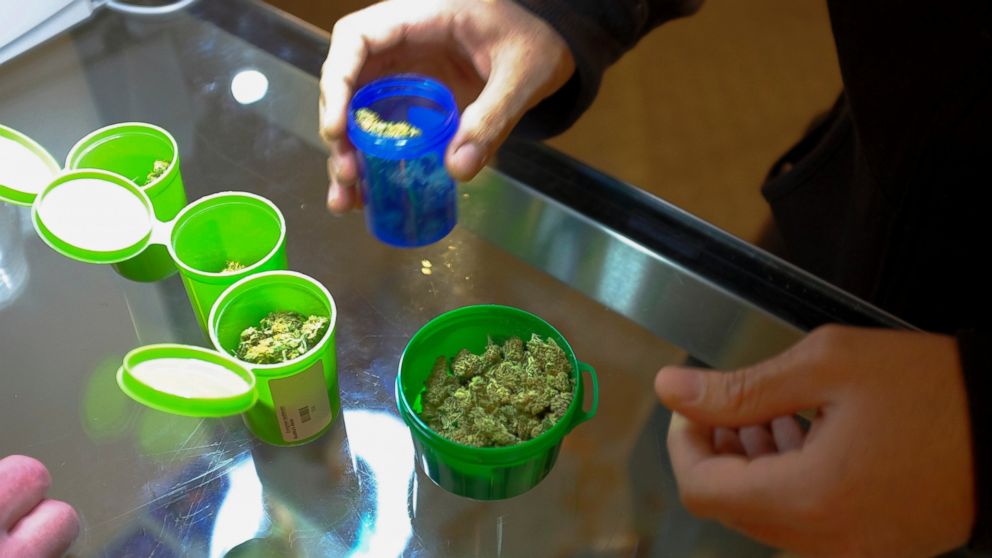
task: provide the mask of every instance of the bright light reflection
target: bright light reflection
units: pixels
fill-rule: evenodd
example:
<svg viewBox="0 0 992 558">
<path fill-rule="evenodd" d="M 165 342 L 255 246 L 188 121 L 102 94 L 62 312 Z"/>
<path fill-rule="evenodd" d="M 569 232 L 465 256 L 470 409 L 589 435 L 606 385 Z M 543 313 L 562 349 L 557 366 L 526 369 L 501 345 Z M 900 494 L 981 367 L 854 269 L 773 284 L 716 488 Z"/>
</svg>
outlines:
<svg viewBox="0 0 992 558">
<path fill-rule="evenodd" d="M 362 460 L 371 472 L 376 498 L 375 510 L 364 514 L 355 545 L 348 557 L 379 557 L 401 556 L 412 536 L 412 527 L 407 504 L 408 493 L 414 472 L 414 451 L 408 427 L 398 418 L 385 412 L 364 410 L 344 411 L 349 444 L 354 458 Z M 373 487 L 363 487 L 367 491 Z"/>
<path fill-rule="evenodd" d="M 218 509 L 210 543 L 209 556 L 213 558 L 221 558 L 234 547 L 253 538 L 268 527 L 264 508 L 262 487 L 255 468 L 253 460 L 249 454 L 239 463 L 231 468 L 228 473 L 229 488 L 225 497 Z"/>
<path fill-rule="evenodd" d="M 269 83 L 267 77 L 257 70 L 242 70 L 235 75 L 231 83 L 231 89 L 233 97 L 241 104 L 250 104 L 259 101 L 266 95 Z"/>
</svg>

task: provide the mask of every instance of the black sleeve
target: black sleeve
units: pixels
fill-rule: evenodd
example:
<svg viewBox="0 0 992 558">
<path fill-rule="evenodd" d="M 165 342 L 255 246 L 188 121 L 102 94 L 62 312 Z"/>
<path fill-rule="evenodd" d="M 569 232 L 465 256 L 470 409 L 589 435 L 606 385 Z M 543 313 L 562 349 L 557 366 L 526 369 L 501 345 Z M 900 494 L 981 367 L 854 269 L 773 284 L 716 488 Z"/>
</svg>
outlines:
<svg viewBox="0 0 992 558">
<path fill-rule="evenodd" d="M 957 337 L 963 374 L 969 402 L 973 448 L 976 503 L 976 518 L 969 544 L 970 550 L 986 553 L 992 552 L 992 407 L 989 400 L 992 395 L 992 331 L 971 331 L 958 332 Z"/>
<path fill-rule="evenodd" d="M 522 6 L 549 23 L 566 41 L 575 59 L 576 70 L 571 79 L 557 92 L 539 104 L 527 114 L 515 130 L 515 134 L 533 137 L 548 137 L 562 132 L 574 123 L 589 106 L 595 97 L 605 70 L 638 42 L 647 33 L 666 21 L 694 13 L 703 0 L 515 0 Z"/>
</svg>

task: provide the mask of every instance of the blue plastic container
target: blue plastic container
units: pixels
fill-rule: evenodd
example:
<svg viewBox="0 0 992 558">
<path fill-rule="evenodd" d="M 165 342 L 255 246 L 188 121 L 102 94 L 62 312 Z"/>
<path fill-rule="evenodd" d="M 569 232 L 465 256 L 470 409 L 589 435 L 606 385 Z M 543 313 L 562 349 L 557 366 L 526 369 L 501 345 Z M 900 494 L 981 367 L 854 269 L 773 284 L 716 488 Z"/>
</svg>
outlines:
<svg viewBox="0 0 992 558">
<path fill-rule="evenodd" d="M 349 106 L 347 127 L 348 137 L 357 150 L 360 188 L 365 210 L 367 226 L 374 236 L 388 244 L 400 247 L 423 246 L 438 241 L 451 231 L 457 220 L 457 198 L 455 184 L 444 167 L 444 153 L 458 126 L 459 116 L 453 95 L 445 86 L 433 79 L 418 75 L 406 74 L 392 76 L 369 83 L 356 92 Z M 405 138 L 384 137 L 367 132 L 356 123 L 355 112 L 363 107 L 377 113 L 382 120 L 393 122 L 406 122 L 421 130 L 420 136 Z"/>
</svg>

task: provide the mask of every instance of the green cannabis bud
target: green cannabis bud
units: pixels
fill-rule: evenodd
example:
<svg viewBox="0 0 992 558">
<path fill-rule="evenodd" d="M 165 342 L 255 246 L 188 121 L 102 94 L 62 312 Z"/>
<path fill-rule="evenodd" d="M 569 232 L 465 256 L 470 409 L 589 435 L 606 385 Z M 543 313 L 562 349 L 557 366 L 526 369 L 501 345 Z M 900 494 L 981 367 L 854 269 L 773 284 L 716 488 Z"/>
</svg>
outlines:
<svg viewBox="0 0 992 558">
<path fill-rule="evenodd" d="M 520 338 L 512 337 L 501 345 L 490 341 L 481 356 L 462 349 L 450 362 L 442 356 L 436 359 L 421 396 L 422 411 L 419 415 L 435 432 L 460 444 L 476 447 L 494 447 L 511 445 L 533 439 L 553 427 L 564 415 L 572 401 L 574 386 L 573 368 L 565 352 L 551 339 L 543 340 L 535 334 L 526 344 Z"/>
<path fill-rule="evenodd" d="M 410 138 L 420 136 L 422 133 L 420 129 L 406 122 L 396 121 L 388 121 L 381 119 L 380 115 L 374 111 L 366 108 L 361 108 L 355 111 L 355 121 L 361 129 L 369 133 L 383 137 L 392 138 Z"/>
<path fill-rule="evenodd" d="M 221 273 L 232 273 L 240 271 L 248 267 L 238 261 L 234 260 L 227 260 L 225 266 L 221 271 Z"/>
<path fill-rule="evenodd" d="M 238 348 L 233 355 L 244 361 L 257 364 L 274 364 L 284 362 L 299 357 L 315 346 L 327 330 L 329 321 L 326 317 L 312 315 L 308 317 L 296 312 L 286 311 L 275 311 L 262 318 L 257 326 L 249 327 L 242 331 Z"/>
<path fill-rule="evenodd" d="M 147 184 L 159 178 L 168 170 L 170 163 L 167 161 L 160 160 L 156 160 L 153 164 L 152 170 L 148 173 L 144 184 Z"/>
</svg>

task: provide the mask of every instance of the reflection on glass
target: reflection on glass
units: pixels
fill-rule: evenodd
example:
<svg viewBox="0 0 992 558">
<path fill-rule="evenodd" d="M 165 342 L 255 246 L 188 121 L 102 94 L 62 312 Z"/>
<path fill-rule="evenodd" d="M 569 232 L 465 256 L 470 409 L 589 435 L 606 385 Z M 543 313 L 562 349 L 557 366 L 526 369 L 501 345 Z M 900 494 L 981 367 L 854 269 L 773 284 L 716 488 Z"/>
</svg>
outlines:
<svg viewBox="0 0 992 558">
<path fill-rule="evenodd" d="M 398 418 L 383 411 L 363 410 L 344 410 L 344 418 L 353 459 L 362 461 L 366 470 L 370 472 L 368 481 L 371 486 L 362 487 L 365 492 L 375 492 L 375 506 L 363 514 L 354 546 L 349 553 L 349 557 L 389 557 L 401 555 L 412 535 L 412 528 L 408 505 L 411 481 L 414 476 L 414 451 L 408 427 Z"/>
<path fill-rule="evenodd" d="M 148 408 L 140 411 L 135 436 L 135 444 L 143 456 L 152 461 L 173 464 L 181 460 L 195 460 L 202 452 L 202 448 L 209 446 L 216 425 L 213 419 L 207 419 L 177 415 Z"/>
<path fill-rule="evenodd" d="M 598 275 L 596 283 L 595 296 L 598 300 L 606 301 L 610 307 L 627 315 L 636 315 L 640 305 L 643 305 L 644 298 L 638 288 L 647 283 L 649 259 L 640 247 L 626 239 L 621 238 L 619 242 L 600 243 L 605 255 L 604 261 L 594 269 L 586 269 L 587 276 Z M 587 253 L 590 247 L 589 242 L 585 242 Z"/>
<path fill-rule="evenodd" d="M 231 83 L 231 92 L 236 101 L 245 105 L 254 103 L 264 98 L 267 92 L 269 83 L 267 77 L 257 70 L 242 70 L 235 75 Z"/>
<path fill-rule="evenodd" d="M 214 558 L 221 558 L 238 545 L 253 538 L 267 528 L 267 519 L 264 509 L 262 486 L 258 477 L 251 454 L 246 454 L 242 460 L 231 467 L 227 474 L 228 482 L 227 494 L 218 508 L 209 547 L 209 557 Z"/>
<path fill-rule="evenodd" d="M 12 303 L 22 292 L 27 282 L 28 268 L 24 252 L 24 241 L 21 231 L 21 222 L 28 220 L 21 216 L 25 209 L 0 202 L 0 310 Z"/>
<path fill-rule="evenodd" d="M 116 379 L 117 371 L 123 360 L 123 354 L 109 354 L 96 365 L 83 390 L 80 407 L 82 418 L 81 423 L 87 436 L 95 442 L 108 442 L 124 438 L 132 424 L 134 415 L 141 411 L 133 405 L 117 384 Z"/>
</svg>

